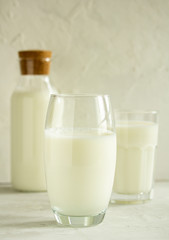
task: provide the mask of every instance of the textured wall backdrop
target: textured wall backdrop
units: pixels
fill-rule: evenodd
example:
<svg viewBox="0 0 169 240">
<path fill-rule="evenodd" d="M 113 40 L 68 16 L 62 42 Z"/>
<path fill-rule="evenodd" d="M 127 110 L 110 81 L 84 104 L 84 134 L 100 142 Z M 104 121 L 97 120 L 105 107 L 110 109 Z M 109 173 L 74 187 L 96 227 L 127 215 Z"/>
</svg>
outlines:
<svg viewBox="0 0 169 240">
<path fill-rule="evenodd" d="M 53 59 L 51 71 L 51 77 L 53 85 L 60 91 L 79 92 L 92 92 L 107 93 L 111 95 L 112 103 L 113 107 L 148 109 L 156 109 L 160 111 L 160 126 L 159 143 L 156 167 L 156 179 L 169 179 L 169 60 L 169 0 L 35 0 L 0 0 L 0 181 L 10 181 L 10 117 L 10 97 L 18 80 L 19 72 L 17 57 L 17 50 L 36 49 L 49 49 L 53 51 Z"/>
</svg>

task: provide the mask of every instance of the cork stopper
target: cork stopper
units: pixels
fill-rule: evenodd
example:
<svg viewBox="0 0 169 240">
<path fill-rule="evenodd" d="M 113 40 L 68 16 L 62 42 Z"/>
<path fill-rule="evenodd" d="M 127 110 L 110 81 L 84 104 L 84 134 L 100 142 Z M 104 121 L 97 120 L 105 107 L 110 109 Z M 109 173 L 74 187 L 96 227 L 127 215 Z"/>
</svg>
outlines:
<svg viewBox="0 0 169 240">
<path fill-rule="evenodd" d="M 51 51 L 37 50 L 28 50 L 26 51 L 19 51 L 18 53 L 20 62 L 20 66 L 21 74 L 24 75 L 49 75 L 51 57 L 52 53 Z"/>
</svg>

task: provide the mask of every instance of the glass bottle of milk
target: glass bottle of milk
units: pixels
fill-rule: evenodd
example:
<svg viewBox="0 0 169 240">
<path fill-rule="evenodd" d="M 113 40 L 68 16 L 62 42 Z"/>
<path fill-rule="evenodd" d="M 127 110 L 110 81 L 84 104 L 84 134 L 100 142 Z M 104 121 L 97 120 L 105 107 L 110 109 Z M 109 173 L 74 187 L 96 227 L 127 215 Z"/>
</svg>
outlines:
<svg viewBox="0 0 169 240">
<path fill-rule="evenodd" d="M 46 191 L 46 186 L 43 159 L 43 151 L 44 129 L 45 120 L 48 103 L 51 90 L 51 87 L 48 74 L 49 74 L 51 51 L 39 51 L 35 50 L 33 51 L 21 51 L 18 53 L 20 62 L 21 78 L 11 98 L 11 179 L 13 188 L 23 191 Z"/>
</svg>

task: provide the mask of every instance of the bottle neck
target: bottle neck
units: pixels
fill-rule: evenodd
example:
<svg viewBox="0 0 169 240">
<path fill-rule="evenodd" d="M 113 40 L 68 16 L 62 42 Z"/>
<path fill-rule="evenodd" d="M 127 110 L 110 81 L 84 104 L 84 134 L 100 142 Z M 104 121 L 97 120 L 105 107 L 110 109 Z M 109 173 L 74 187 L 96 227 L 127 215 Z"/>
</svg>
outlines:
<svg viewBox="0 0 169 240">
<path fill-rule="evenodd" d="M 49 75 L 21 75 L 20 78 L 20 80 L 17 87 L 17 90 L 22 91 L 51 91 L 51 87 L 50 82 Z"/>
<path fill-rule="evenodd" d="M 34 75 L 30 75 L 26 74 L 28 75 L 21 75 L 21 77 L 20 78 L 24 80 L 28 80 L 31 81 L 29 80 L 36 81 L 44 81 L 48 82 L 49 80 L 49 75 L 40 75 L 38 74 Z"/>
</svg>

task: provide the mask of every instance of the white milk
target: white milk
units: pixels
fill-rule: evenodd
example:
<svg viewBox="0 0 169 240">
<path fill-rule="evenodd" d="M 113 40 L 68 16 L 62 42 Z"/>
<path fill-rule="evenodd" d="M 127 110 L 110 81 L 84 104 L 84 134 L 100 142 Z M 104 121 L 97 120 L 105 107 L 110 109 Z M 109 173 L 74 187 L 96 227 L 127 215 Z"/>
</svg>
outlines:
<svg viewBox="0 0 169 240">
<path fill-rule="evenodd" d="M 43 151 L 44 131 L 45 118 L 49 99 L 49 95 L 48 91 L 32 91 L 27 92 L 20 91 L 13 93 L 11 104 L 11 119 L 11 131 L 12 135 L 11 144 L 11 153 L 12 165 L 11 163 L 12 183 L 14 188 L 19 190 L 32 191 L 42 191 L 46 189 L 44 169 Z"/>
<path fill-rule="evenodd" d="M 117 139 L 117 158 L 115 175 L 114 186 L 113 188 L 114 192 L 122 194 L 137 194 L 142 192 L 146 193 L 150 192 L 152 187 L 154 164 L 154 160 L 155 148 L 157 144 L 158 125 L 152 122 L 143 122 L 130 121 L 126 122 L 119 122 L 116 127 Z"/>
<path fill-rule="evenodd" d="M 110 132 L 105 133 L 101 132 L 100 134 L 92 130 L 85 134 L 79 130 L 72 135 L 70 131 L 64 133 L 61 131 L 60 133 L 55 131 L 46 130 L 46 154 L 45 154 L 47 174 L 47 187 L 52 209 L 58 212 L 58 213 L 71 216 L 96 215 L 106 210 L 110 197 L 113 184 L 116 158 L 116 138 L 114 133 Z"/>
</svg>

